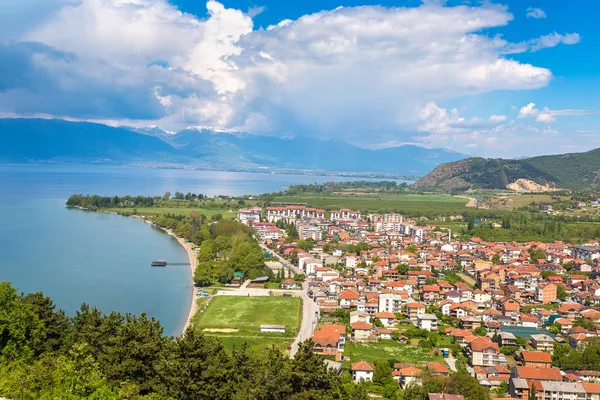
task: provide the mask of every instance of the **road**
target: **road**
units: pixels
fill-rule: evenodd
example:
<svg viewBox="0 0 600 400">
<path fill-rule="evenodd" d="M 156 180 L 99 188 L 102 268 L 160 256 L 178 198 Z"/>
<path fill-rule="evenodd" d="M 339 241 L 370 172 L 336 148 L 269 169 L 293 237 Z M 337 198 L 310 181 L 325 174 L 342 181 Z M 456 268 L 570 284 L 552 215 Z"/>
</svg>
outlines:
<svg viewBox="0 0 600 400">
<path fill-rule="evenodd" d="M 449 367 L 451 371 L 456 372 L 457 372 L 456 365 L 456 359 L 453 357 L 451 352 L 450 351 L 448 358 L 445 359 L 445 360 Z"/>
<path fill-rule="evenodd" d="M 260 247 L 261 247 L 264 252 L 267 252 L 277 259 L 284 267 L 289 269 L 290 270 L 295 274 L 303 274 L 303 271 L 297 267 L 293 265 L 288 261 L 278 254 L 274 252 L 265 245 L 264 244 L 259 242 Z"/>
</svg>

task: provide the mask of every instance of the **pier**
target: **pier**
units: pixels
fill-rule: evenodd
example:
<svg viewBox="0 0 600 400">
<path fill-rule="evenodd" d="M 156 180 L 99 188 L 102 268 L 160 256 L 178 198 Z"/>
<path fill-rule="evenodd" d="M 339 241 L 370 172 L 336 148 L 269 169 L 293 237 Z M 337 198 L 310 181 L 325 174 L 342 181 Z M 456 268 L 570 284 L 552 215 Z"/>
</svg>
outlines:
<svg viewBox="0 0 600 400">
<path fill-rule="evenodd" d="M 151 266 L 154 267 L 166 267 L 167 265 L 178 266 L 190 265 L 190 263 L 188 262 L 170 263 L 166 261 L 168 260 L 162 259 L 158 259 L 160 260 L 152 261 Z"/>
</svg>

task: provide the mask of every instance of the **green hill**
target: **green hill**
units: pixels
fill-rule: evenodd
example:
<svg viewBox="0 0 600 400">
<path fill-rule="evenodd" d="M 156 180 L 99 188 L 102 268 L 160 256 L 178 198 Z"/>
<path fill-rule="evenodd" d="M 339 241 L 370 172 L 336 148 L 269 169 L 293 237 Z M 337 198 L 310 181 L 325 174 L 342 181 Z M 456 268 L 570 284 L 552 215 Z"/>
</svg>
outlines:
<svg viewBox="0 0 600 400">
<path fill-rule="evenodd" d="M 526 179 L 541 185 L 570 189 L 600 189 L 600 149 L 596 149 L 589 152 L 542 156 L 519 160 L 472 158 L 440 165 L 427 175 L 416 182 L 414 186 L 418 188 L 441 188 L 449 190 L 484 189 L 503 189 L 519 179 Z"/>
</svg>

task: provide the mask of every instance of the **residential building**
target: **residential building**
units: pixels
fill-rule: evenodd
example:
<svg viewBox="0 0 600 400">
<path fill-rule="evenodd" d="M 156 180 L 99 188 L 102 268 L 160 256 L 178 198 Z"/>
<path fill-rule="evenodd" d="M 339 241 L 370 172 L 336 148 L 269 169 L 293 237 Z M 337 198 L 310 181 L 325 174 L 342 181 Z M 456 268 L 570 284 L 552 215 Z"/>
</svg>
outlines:
<svg viewBox="0 0 600 400">
<path fill-rule="evenodd" d="M 545 334 L 532 334 L 531 339 L 532 347 L 539 351 L 543 351 L 552 354 L 554 347 L 555 340 L 551 337 Z"/>
<path fill-rule="evenodd" d="M 548 353 L 541 351 L 521 351 L 521 357 L 523 361 L 523 365 L 527 367 L 550 368 L 552 361 L 552 356 Z"/>
<path fill-rule="evenodd" d="M 259 207 L 250 207 L 252 208 L 239 209 L 237 213 L 237 219 L 242 223 L 246 225 L 252 226 L 255 222 L 260 222 L 260 218 L 263 210 Z"/>
<path fill-rule="evenodd" d="M 536 300 L 543 304 L 548 304 L 556 300 L 557 300 L 557 285 L 553 283 L 547 283 L 543 283 L 537 286 L 536 291 Z"/>
<path fill-rule="evenodd" d="M 472 366 L 494 366 L 499 364 L 499 348 L 498 344 L 493 342 L 487 337 L 476 337 L 469 342 L 467 348 L 467 356 Z"/>
<path fill-rule="evenodd" d="M 335 355 L 344 351 L 346 340 L 346 328 L 344 325 L 334 324 L 322 325 L 319 329 L 315 330 L 312 340 L 313 340 L 313 352 L 317 354 L 328 355 Z"/>
<path fill-rule="evenodd" d="M 438 327 L 438 321 L 437 317 L 433 314 L 424 313 L 422 314 L 417 315 L 417 326 L 419 329 L 423 329 L 429 331 L 437 331 Z"/>
<path fill-rule="evenodd" d="M 351 372 L 352 378 L 355 383 L 358 383 L 362 381 L 372 381 L 375 367 L 371 364 L 365 361 L 359 361 L 351 365 Z"/>
</svg>

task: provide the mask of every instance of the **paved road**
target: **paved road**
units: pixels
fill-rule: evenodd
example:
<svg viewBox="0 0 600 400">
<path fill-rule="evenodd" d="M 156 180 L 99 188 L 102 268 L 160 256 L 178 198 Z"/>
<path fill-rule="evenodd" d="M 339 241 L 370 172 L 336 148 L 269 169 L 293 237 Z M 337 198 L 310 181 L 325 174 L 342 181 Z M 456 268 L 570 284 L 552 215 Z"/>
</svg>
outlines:
<svg viewBox="0 0 600 400">
<path fill-rule="evenodd" d="M 457 372 L 456 365 L 456 359 L 454 359 L 451 353 L 451 351 L 449 355 L 445 360 L 449 367 L 451 371 L 456 372 Z"/>
<path fill-rule="evenodd" d="M 259 242 L 260 247 L 264 250 L 263 251 L 267 252 L 277 259 L 280 263 L 281 262 L 284 267 L 289 269 L 295 274 L 303 274 L 303 271 L 294 265 L 293 265 L 288 261 L 278 254 L 274 252 L 265 245 L 264 244 Z"/>
<path fill-rule="evenodd" d="M 314 332 L 314 328 L 318 317 L 319 307 L 307 294 L 308 284 L 305 280 L 302 285 L 301 297 L 303 301 L 302 319 L 298 335 L 297 336 L 291 347 L 290 356 L 292 359 L 298 350 L 299 343 L 312 337 Z"/>
</svg>

